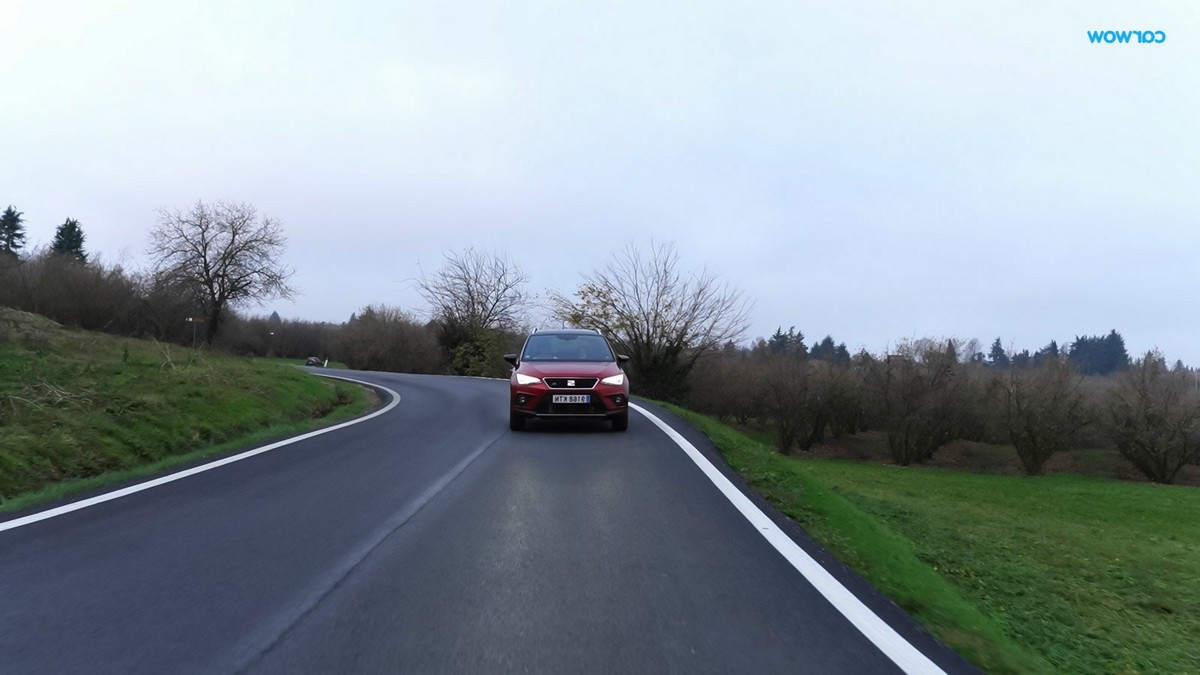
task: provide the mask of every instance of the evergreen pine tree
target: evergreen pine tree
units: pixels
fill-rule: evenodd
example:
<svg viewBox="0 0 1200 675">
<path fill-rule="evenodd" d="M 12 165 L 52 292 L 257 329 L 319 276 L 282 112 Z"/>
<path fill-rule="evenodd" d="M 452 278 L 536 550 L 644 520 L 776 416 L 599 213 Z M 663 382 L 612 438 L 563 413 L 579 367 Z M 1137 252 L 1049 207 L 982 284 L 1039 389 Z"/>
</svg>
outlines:
<svg viewBox="0 0 1200 675">
<path fill-rule="evenodd" d="M 1100 368 L 1096 358 L 1095 339 L 1087 336 L 1076 336 L 1070 348 L 1068 358 L 1077 365 L 1082 373 L 1090 375 L 1099 374 Z"/>
<path fill-rule="evenodd" d="M 282 321 L 280 316 L 277 311 L 273 311 L 268 319 L 268 324 L 272 326 L 277 326 L 281 325 Z"/>
<path fill-rule="evenodd" d="M 782 331 L 781 325 L 769 339 L 767 343 L 768 347 L 772 353 L 782 353 L 787 352 L 790 345 L 790 341 L 789 334 Z"/>
<path fill-rule="evenodd" d="M 83 248 L 85 237 L 78 221 L 72 218 L 67 218 L 64 223 L 57 228 L 51 249 L 54 253 L 72 257 L 83 263 L 87 263 L 87 255 Z"/>
<path fill-rule="evenodd" d="M 1130 359 L 1126 349 L 1123 338 L 1114 328 L 1103 340 L 1103 348 L 1104 354 L 1103 361 L 1105 370 L 1105 374 L 1125 369 L 1129 364 Z"/>
<path fill-rule="evenodd" d="M 1019 369 L 1028 368 L 1031 364 L 1033 360 L 1028 350 L 1027 349 L 1014 354 L 1011 360 L 1012 366 Z"/>
<path fill-rule="evenodd" d="M 836 348 L 834 353 L 833 360 L 837 363 L 851 363 L 851 356 L 845 344 L 846 343 L 839 343 Z"/>
<path fill-rule="evenodd" d="M 1107 375 L 1119 370 L 1123 370 L 1129 366 L 1129 357 L 1122 337 L 1115 329 L 1105 336 L 1077 336 L 1070 349 L 1068 356 L 1085 374 L 1100 375 Z"/>
<path fill-rule="evenodd" d="M 997 337 L 991 346 L 988 364 L 994 367 L 1005 368 L 1010 367 L 1010 360 L 1004 348 L 1000 337 Z"/>
<path fill-rule="evenodd" d="M 801 357 L 809 357 L 809 351 L 804 341 L 804 336 L 802 332 L 794 330 L 793 326 L 789 331 L 789 339 L 791 350 Z"/>
<path fill-rule="evenodd" d="M 802 332 L 796 331 L 793 325 L 785 334 L 780 326 L 766 343 L 767 348 L 774 354 L 789 353 L 798 355 L 802 357 L 807 356 L 807 349 L 804 344 L 804 337 Z"/>
<path fill-rule="evenodd" d="M 24 246 L 26 236 L 23 223 L 23 212 L 16 211 L 10 204 L 0 217 L 0 254 L 18 255 L 19 250 Z"/>
<path fill-rule="evenodd" d="M 823 359 L 830 360 L 834 359 L 836 355 L 836 346 L 831 336 L 827 335 L 821 341 L 814 345 L 810 351 L 810 356 L 815 360 Z"/>
</svg>

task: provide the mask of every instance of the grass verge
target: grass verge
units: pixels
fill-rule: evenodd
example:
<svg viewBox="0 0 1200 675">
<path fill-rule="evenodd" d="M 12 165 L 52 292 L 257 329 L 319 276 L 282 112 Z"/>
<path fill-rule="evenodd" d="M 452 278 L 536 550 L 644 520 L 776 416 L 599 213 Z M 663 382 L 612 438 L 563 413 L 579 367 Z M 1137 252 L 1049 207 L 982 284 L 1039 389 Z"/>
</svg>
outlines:
<svg viewBox="0 0 1200 675">
<path fill-rule="evenodd" d="M 1034 478 L 975 474 L 924 468 L 904 468 L 835 460 L 811 460 L 786 457 L 712 419 L 672 406 L 667 406 L 708 435 L 734 469 L 782 511 L 800 522 L 816 539 L 917 618 L 931 633 L 989 672 L 1200 672 L 1200 566 L 1200 490 L 1126 483 L 1061 474 Z"/>
<path fill-rule="evenodd" d="M 341 421 L 369 409 L 375 400 L 369 391 L 351 384 L 314 377 L 299 370 L 268 361 L 259 362 L 151 342 L 62 329 L 45 318 L 0 307 L 0 487 L 0 512 L 10 511 L 158 471 L 243 446 Z"/>
</svg>

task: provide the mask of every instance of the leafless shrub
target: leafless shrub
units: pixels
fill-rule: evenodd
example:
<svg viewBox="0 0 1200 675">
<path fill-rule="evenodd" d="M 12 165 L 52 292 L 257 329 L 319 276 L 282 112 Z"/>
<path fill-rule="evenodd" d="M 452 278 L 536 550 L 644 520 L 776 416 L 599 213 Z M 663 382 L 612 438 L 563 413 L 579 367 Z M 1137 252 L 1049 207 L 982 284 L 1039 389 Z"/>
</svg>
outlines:
<svg viewBox="0 0 1200 675">
<path fill-rule="evenodd" d="M 141 304 L 138 314 L 142 334 L 156 339 L 188 344 L 193 342 L 193 332 L 199 327 L 188 322 L 188 318 L 201 318 L 205 313 L 201 305 L 195 298 L 188 284 L 172 275 L 164 273 L 146 273 L 139 280 Z"/>
<path fill-rule="evenodd" d="M 821 407 L 812 365 L 807 359 L 794 354 L 779 354 L 760 358 L 756 364 L 758 375 L 767 392 L 764 404 L 764 412 L 776 436 L 776 450 L 786 454 L 798 445 L 803 450 L 808 450 L 824 427 L 824 412 Z"/>
<path fill-rule="evenodd" d="M 995 376 L 991 386 L 991 393 L 999 408 L 998 412 L 1004 428 L 1017 453 L 1027 475 L 1036 475 L 1041 473 L 1045 464 L 1054 453 L 1067 449 L 1073 438 L 1090 420 L 1082 387 L 1083 378 L 1064 357 L 1043 359 L 1035 368 L 1012 368 Z"/>
<path fill-rule="evenodd" d="M 693 409 L 716 417 L 721 420 L 734 419 L 738 424 L 745 425 L 753 418 L 764 415 L 764 406 L 766 391 L 761 382 L 756 364 L 746 355 L 730 345 L 721 351 L 699 360 L 691 373 L 688 391 L 688 405 Z"/>
<path fill-rule="evenodd" d="M 272 340 L 271 350 L 275 355 L 288 358 L 305 358 L 309 356 L 317 356 L 323 358 L 333 358 L 336 354 L 340 339 L 341 325 L 328 323 L 297 320 L 285 320 L 273 328 L 274 336 L 269 336 Z"/>
<path fill-rule="evenodd" d="M 1181 468 L 1197 457 L 1200 447 L 1200 402 L 1188 373 L 1169 371 L 1162 357 L 1158 352 L 1148 352 L 1130 368 L 1118 375 L 1107 401 L 1109 432 L 1119 451 L 1152 481 L 1171 484 Z"/>
<path fill-rule="evenodd" d="M 139 292 L 137 280 L 120 266 L 105 265 L 98 256 L 86 264 L 73 257 L 56 254 L 44 248 L 27 259 L 6 258 L 0 262 L 0 291 L 5 305 L 49 317 L 65 326 L 124 334 L 136 332 Z"/>
<path fill-rule="evenodd" d="M 399 309 L 381 305 L 367 307 L 357 313 L 357 319 L 342 329 L 339 351 L 340 357 L 349 367 L 356 369 L 419 373 L 434 373 L 442 371 L 444 362 L 431 328 L 417 322 L 413 317 Z"/>
<path fill-rule="evenodd" d="M 814 404 L 819 408 L 819 416 L 814 425 L 812 442 L 824 441 L 824 433 L 827 428 L 833 438 L 840 438 L 845 434 L 855 434 L 862 424 L 863 415 L 862 370 L 853 363 L 836 362 L 831 360 L 818 360 L 812 364 L 815 396 Z"/>
<path fill-rule="evenodd" d="M 734 370 L 732 366 L 734 357 L 728 357 L 721 355 L 702 360 L 693 370 L 690 376 L 690 383 L 687 401 L 689 408 L 698 412 L 716 417 L 719 421 L 726 421 L 733 416 L 734 401 L 730 386 L 729 374 Z"/>
<path fill-rule="evenodd" d="M 922 340 L 901 345 L 884 358 L 872 361 L 869 382 L 879 421 L 887 434 L 889 449 L 895 462 L 904 465 L 929 460 L 938 448 L 956 437 L 961 433 L 965 402 L 971 401 L 971 393 L 964 372 L 964 366 L 957 359 L 959 348 L 952 340 L 942 341 Z"/>
</svg>

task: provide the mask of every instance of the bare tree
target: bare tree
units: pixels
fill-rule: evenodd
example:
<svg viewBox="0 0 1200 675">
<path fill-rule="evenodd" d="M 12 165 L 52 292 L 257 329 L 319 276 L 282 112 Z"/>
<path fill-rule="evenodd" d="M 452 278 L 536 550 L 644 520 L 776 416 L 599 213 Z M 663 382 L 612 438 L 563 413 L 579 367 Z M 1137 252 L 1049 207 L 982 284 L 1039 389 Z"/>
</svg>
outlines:
<svg viewBox="0 0 1200 675">
<path fill-rule="evenodd" d="M 438 339 L 455 370 L 461 374 L 480 374 L 492 352 L 497 352 L 495 360 L 497 364 L 507 339 L 501 334 L 517 330 L 524 318 L 524 310 L 530 298 L 525 288 L 529 278 L 516 264 L 503 255 L 469 248 L 463 251 L 447 253 L 442 267 L 432 275 L 421 274 L 416 281 L 419 290 L 432 309 L 433 319 L 438 329 Z"/>
<path fill-rule="evenodd" d="M 700 360 L 689 376 L 689 395 L 687 401 L 688 407 L 699 412 L 712 415 L 723 421 L 732 418 L 742 425 L 748 424 L 751 418 L 764 414 L 767 395 L 760 379 L 757 364 L 747 353 L 742 353 L 734 344 L 729 343 L 719 352 Z"/>
<path fill-rule="evenodd" d="M 642 393 L 668 399 L 680 399 L 685 391 L 688 373 L 702 356 L 742 337 L 747 326 L 750 305 L 740 290 L 718 280 L 716 276 L 705 270 L 698 274 L 685 275 L 680 269 L 678 253 L 671 244 L 653 245 L 647 255 L 631 244 L 613 258 L 605 268 L 587 274 L 573 298 L 554 292 L 549 300 L 554 317 L 576 326 L 596 329 L 608 336 L 622 352 L 632 357 L 630 367 Z"/>
<path fill-rule="evenodd" d="M 1130 368 L 1118 375 L 1116 384 L 1110 392 L 1108 406 L 1110 433 L 1121 454 L 1128 459 L 1153 482 L 1172 484 L 1180 469 L 1200 454 L 1200 404 L 1187 373 L 1169 371 L 1161 355 L 1156 352 L 1149 352 Z"/>
<path fill-rule="evenodd" d="M 824 432 L 827 427 L 833 438 L 838 440 L 844 434 L 853 434 L 857 432 L 861 421 L 863 407 L 862 396 L 861 372 L 854 364 L 829 360 L 822 360 L 812 365 L 817 404 L 822 412 L 815 423 L 809 444 L 824 441 Z"/>
<path fill-rule="evenodd" d="M 991 385 L 993 395 L 1000 403 L 1000 417 L 1027 475 L 1036 475 L 1041 473 L 1045 464 L 1055 452 L 1065 450 L 1077 432 L 1091 421 L 1081 386 L 1083 378 L 1064 357 L 1052 357 L 1031 368 L 1013 368 L 996 376 Z"/>
<path fill-rule="evenodd" d="M 821 393 L 814 365 L 802 355 L 793 353 L 769 354 L 761 354 L 755 365 L 756 377 L 767 392 L 764 402 L 764 413 L 776 435 L 776 450 L 787 455 L 797 444 L 801 450 L 806 451 L 818 440 L 826 424 L 826 412 L 820 399 Z"/>
<path fill-rule="evenodd" d="M 279 222 L 269 217 L 259 217 L 255 208 L 249 204 L 218 202 L 210 206 L 200 200 L 189 212 L 161 209 L 156 227 L 152 230 L 150 253 L 155 263 L 156 273 L 179 284 L 194 296 L 193 300 L 204 310 L 206 317 L 205 339 L 210 345 L 217 334 L 224 310 L 248 304 L 258 304 L 269 299 L 293 297 L 295 290 L 287 283 L 293 272 L 279 263 L 286 241 Z"/>
<path fill-rule="evenodd" d="M 936 450 L 959 435 L 965 408 L 971 404 L 971 393 L 963 366 L 957 359 L 958 347 L 952 339 L 942 342 L 922 339 L 901 345 L 881 360 L 872 360 L 869 365 L 870 391 L 876 398 L 875 406 L 881 425 L 887 433 L 889 449 L 896 464 L 906 465 L 931 459 Z"/>
<path fill-rule="evenodd" d="M 434 319 L 471 331 L 486 329 L 512 329 L 520 323 L 524 306 L 529 298 L 524 288 L 528 281 L 527 275 L 513 262 L 501 254 L 482 252 L 471 247 L 463 251 L 447 253 L 442 267 L 432 277 L 423 273 L 416 282 L 420 292 L 433 309 Z"/>
</svg>

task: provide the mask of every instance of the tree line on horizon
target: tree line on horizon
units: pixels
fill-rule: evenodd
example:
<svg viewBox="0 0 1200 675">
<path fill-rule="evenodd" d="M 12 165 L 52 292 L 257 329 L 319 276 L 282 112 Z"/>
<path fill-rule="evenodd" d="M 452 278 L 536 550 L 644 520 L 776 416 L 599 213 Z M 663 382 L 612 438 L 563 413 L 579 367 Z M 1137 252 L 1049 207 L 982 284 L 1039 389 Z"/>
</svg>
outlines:
<svg viewBox="0 0 1200 675">
<path fill-rule="evenodd" d="M 999 369 L 1036 367 L 1046 360 L 1065 357 L 1085 375 L 1108 375 L 1127 368 L 1131 362 L 1122 335 L 1114 329 L 1105 336 L 1076 336 L 1072 343 L 1061 349 L 1056 340 L 1052 340 L 1044 347 L 1031 353 L 1027 348 L 1017 353 L 1006 350 L 1000 337 L 995 338 L 987 354 L 974 348 L 974 341 L 964 344 L 965 356 L 972 362 Z M 785 333 L 780 325 L 771 337 L 761 340 L 772 353 L 791 351 L 816 359 L 832 358 L 837 361 L 850 362 L 851 355 L 844 342 L 835 344 L 833 338 L 828 335 L 810 348 L 805 345 L 805 336 L 793 326 Z M 1182 361 L 1177 361 L 1178 367 L 1182 367 Z"/>
<path fill-rule="evenodd" d="M 1021 368 L 1036 367 L 1045 360 L 1064 356 L 1085 375 L 1108 375 L 1125 369 L 1132 363 L 1122 335 L 1113 328 L 1108 334 L 1101 336 L 1076 336 L 1072 343 L 1061 349 L 1055 340 L 1031 354 L 1028 349 L 1012 353 L 1006 352 L 1000 337 L 996 338 L 986 356 L 981 352 L 976 352 L 971 360 L 996 368 Z"/>
<path fill-rule="evenodd" d="M 1040 475 L 1054 454 L 1078 448 L 1114 448 L 1151 481 L 1171 484 L 1185 465 L 1200 463 L 1200 396 L 1195 373 L 1179 364 L 1169 368 L 1160 353 L 1151 351 L 1107 375 L 1088 375 L 1064 353 L 1021 367 L 993 365 L 974 357 L 964 358 L 969 342 L 953 339 L 908 340 L 877 356 L 864 350 L 847 359 L 833 354 L 810 355 L 796 339 L 788 349 L 780 349 L 777 341 L 759 340 L 749 347 L 730 344 L 699 365 L 692 377 L 693 387 L 685 401 L 689 408 L 747 427 L 771 431 L 777 451 L 786 454 L 810 452 L 816 445 L 867 431 L 882 431 L 892 461 L 899 465 L 923 464 L 956 440 L 1013 446 L 1025 474 Z"/>
</svg>

